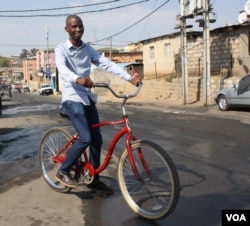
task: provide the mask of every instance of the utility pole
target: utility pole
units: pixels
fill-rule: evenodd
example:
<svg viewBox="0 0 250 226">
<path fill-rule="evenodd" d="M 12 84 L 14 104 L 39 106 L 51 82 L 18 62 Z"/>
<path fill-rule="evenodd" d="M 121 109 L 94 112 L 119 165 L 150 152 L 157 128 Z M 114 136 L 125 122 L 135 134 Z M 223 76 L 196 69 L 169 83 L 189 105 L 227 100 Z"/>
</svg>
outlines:
<svg viewBox="0 0 250 226">
<path fill-rule="evenodd" d="M 111 35 L 109 39 L 110 43 L 110 60 L 112 60 L 112 37 Z"/>
<path fill-rule="evenodd" d="M 188 76 L 187 57 L 187 42 L 186 27 L 187 29 L 186 20 L 188 15 L 187 14 L 187 10 L 188 4 L 187 0 L 180 0 L 180 15 L 181 13 L 180 22 L 181 40 L 181 46 L 182 72 L 182 101 L 184 105 L 188 103 Z"/>
<path fill-rule="evenodd" d="M 46 65 L 45 80 L 45 85 L 46 83 L 46 76 L 49 71 L 49 52 L 48 45 L 49 47 L 48 43 L 49 35 L 48 26 L 46 26 L 46 36 L 47 46 L 46 61 Z"/>
<path fill-rule="evenodd" d="M 199 11 L 203 18 L 199 21 L 201 26 L 203 26 L 203 48 L 204 52 L 203 61 L 203 91 L 204 107 L 211 103 L 211 95 L 210 88 L 211 84 L 210 65 L 210 31 L 209 26 L 210 22 L 209 18 L 210 6 L 210 0 L 179 0 L 180 6 L 180 25 L 176 27 L 181 29 L 181 42 L 182 64 L 182 86 L 183 104 L 187 104 L 188 100 L 188 79 L 187 56 L 187 39 L 186 30 L 189 26 L 186 25 L 186 19 L 191 18 Z M 215 22 L 217 20 L 211 20 L 211 23 Z"/>
<path fill-rule="evenodd" d="M 209 5 L 208 0 L 203 0 L 203 15 L 204 25 L 203 29 L 204 51 L 204 61 L 203 82 L 204 80 L 203 86 L 204 90 L 203 94 L 204 106 L 206 106 L 209 104 L 211 104 L 210 86 L 211 81 L 210 64 L 210 41 L 209 16 Z"/>
<path fill-rule="evenodd" d="M 182 61 L 182 101 L 184 105 L 188 103 L 188 76 L 187 59 L 187 43 L 186 26 L 186 19 L 182 17 L 180 20 L 181 26 L 181 43 Z"/>
</svg>

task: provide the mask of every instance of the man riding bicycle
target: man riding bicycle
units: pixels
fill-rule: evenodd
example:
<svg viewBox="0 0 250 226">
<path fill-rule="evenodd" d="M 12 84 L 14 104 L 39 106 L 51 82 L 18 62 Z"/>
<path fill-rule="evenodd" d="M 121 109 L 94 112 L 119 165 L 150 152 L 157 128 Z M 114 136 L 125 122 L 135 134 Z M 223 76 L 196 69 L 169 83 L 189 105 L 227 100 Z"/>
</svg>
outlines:
<svg viewBox="0 0 250 226">
<path fill-rule="evenodd" d="M 99 128 L 91 128 L 91 125 L 99 122 L 98 112 L 96 106 L 96 97 L 91 93 L 91 89 L 94 85 L 93 81 L 90 78 L 91 63 L 125 80 L 130 81 L 133 85 L 137 85 L 141 80 L 137 77 L 133 77 L 126 72 L 120 67 L 100 54 L 92 47 L 87 43 L 83 42 L 81 39 L 84 32 L 84 27 L 81 18 L 75 15 L 71 15 L 66 18 L 65 30 L 69 35 L 69 39 L 65 43 L 58 45 L 55 49 L 56 65 L 61 75 L 63 85 L 62 94 L 62 110 L 66 113 L 79 136 L 79 138 L 74 144 L 66 159 L 61 166 L 56 176 L 57 180 L 69 187 L 77 187 L 77 183 L 70 173 L 71 168 L 75 165 L 77 161 L 86 147 L 90 146 L 90 162 L 94 168 L 98 168 L 100 164 L 101 149 L 102 143 L 102 136 Z M 96 175 L 93 182 L 88 186 L 92 189 L 96 189 L 104 191 L 110 194 L 113 194 L 113 190 L 100 181 L 99 175 Z"/>
</svg>

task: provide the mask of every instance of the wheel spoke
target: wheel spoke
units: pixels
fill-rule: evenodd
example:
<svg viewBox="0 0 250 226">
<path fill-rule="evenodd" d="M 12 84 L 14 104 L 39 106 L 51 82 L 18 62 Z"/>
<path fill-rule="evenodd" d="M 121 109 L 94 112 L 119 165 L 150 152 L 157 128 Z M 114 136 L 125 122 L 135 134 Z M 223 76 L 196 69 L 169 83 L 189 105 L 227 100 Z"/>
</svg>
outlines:
<svg viewBox="0 0 250 226">
<path fill-rule="evenodd" d="M 170 214 L 174 209 L 177 203 L 179 196 L 179 180 L 177 172 L 173 163 L 169 155 L 157 145 L 148 141 L 139 141 L 132 144 L 134 161 L 139 174 L 142 179 L 141 181 L 137 180 L 131 168 L 127 151 L 125 150 L 121 157 L 118 168 L 118 175 L 119 185 L 126 201 L 133 210 L 142 216 L 149 219 L 160 219 Z M 136 151 L 138 147 L 143 153 L 144 159 L 151 174 L 149 177 L 143 163 L 142 163 L 137 151 Z"/>
<path fill-rule="evenodd" d="M 67 131 L 61 128 L 54 128 L 50 130 L 44 135 L 44 136 L 40 144 L 39 153 L 39 161 L 42 174 L 47 184 L 53 189 L 60 192 L 65 192 L 69 191 L 69 188 L 62 184 L 57 181 L 56 181 L 55 177 L 57 172 L 59 168 L 59 164 L 54 162 L 52 158 L 57 155 L 59 150 L 70 140 L 71 136 Z M 60 155 L 61 155 L 65 154 L 69 147 L 64 149 Z"/>
</svg>

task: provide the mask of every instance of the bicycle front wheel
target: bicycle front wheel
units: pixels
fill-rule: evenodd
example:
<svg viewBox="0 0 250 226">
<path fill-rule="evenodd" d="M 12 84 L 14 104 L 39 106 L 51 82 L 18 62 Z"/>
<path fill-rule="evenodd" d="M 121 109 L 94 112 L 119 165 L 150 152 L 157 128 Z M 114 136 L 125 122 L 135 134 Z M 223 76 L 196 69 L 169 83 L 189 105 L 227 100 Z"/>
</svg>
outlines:
<svg viewBox="0 0 250 226">
<path fill-rule="evenodd" d="M 152 142 L 144 140 L 139 140 L 132 143 L 131 147 L 135 165 L 140 176 L 139 181 L 135 176 L 132 170 L 127 149 L 125 149 L 118 163 L 118 180 L 121 191 L 126 201 L 132 210 L 141 216 L 148 219 L 153 220 L 164 218 L 172 213 L 176 206 L 179 198 L 180 189 L 178 173 L 172 160 L 168 154 L 158 145 Z"/>
<path fill-rule="evenodd" d="M 39 148 L 39 163 L 40 167 L 43 177 L 46 182 L 52 189 L 57 191 L 60 192 L 67 192 L 71 189 L 70 188 L 62 184 L 58 181 L 57 181 L 55 177 L 60 165 L 56 163 L 53 161 L 53 157 L 57 155 L 59 150 L 61 150 L 64 146 L 71 138 L 72 136 L 64 129 L 55 127 L 46 132 L 46 133 L 42 139 Z M 61 154 L 62 155 L 66 154 L 66 151 L 70 148 L 72 148 L 70 144 L 69 147 L 65 147 L 65 148 Z"/>
</svg>

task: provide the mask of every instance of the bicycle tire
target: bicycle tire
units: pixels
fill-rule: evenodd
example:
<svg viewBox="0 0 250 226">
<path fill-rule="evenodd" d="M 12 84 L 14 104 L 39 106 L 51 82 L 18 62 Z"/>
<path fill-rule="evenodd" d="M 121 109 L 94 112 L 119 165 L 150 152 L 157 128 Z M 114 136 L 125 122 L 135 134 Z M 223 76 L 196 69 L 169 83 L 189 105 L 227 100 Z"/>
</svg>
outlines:
<svg viewBox="0 0 250 226">
<path fill-rule="evenodd" d="M 52 161 L 52 157 L 56 155 L 61 148 L 66 144 L 66 142 L 70 140 L 72 136 L 65 129 L 57 127 L 56 127 L 47 131 L 45 135 L 43 137 L 40 143 L 39 150 L 39 163 L 41 172 L 44 179 L 49 186 L 55 191 L 64 193 L 69 191 L 72 189 L 68 187 L 57 181 L 55 177 L 60 165 Z M 69 149 L 65 149 L 63 153 L 67 151 Z"/>
<path fill-rule="evenodd" d="M 143 180 L 137 180 L 132 170 L 130 163 L 127 149 L 124 150 L 120 158 L 118 165 L 118 183 L 123 196 L 131 209 L 141 216 L 147 219 L 154 220 L 161 219 L 170 215 L 174 210 L 178 202 L 180 191 L 180 186 L 178 174 L 175 166 L 171 158 L 164 149 L 163 149 L 158 145 L 150 141 L 144 140 L 138 140 L 132 143 L 131 147 L 136 167 Z M 139 153 L 138 149 L 142 150 L 145 161 L 152 175 L 149 177 L 146 172 L 137 153 Z"/>
</svg>

